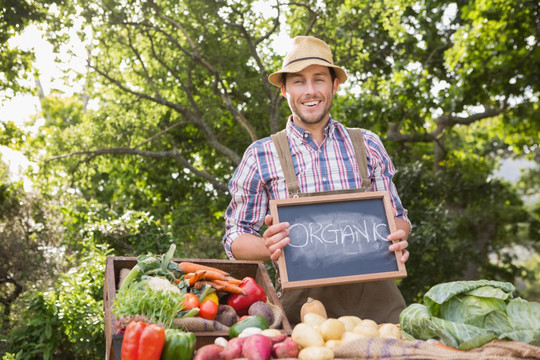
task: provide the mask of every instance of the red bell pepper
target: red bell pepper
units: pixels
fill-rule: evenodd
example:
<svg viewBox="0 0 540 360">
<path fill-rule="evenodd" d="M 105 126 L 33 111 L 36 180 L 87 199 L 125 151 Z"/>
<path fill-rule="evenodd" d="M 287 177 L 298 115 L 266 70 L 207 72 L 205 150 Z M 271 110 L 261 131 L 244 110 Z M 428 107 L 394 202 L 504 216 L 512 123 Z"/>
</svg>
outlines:
<svg viewBox="0 0 540 360">
<path fill-rule="evenodd" d="M 242 282 L 239 286 L 246 291 L 247 295 L 238 294 L 234 294 L 230 295 L 227 301 L 227 304 L 233 307 L 237 311 L 238 316 L 242 316 L 248 314 L 249 307 L 254 303 L 258 301 L 266 302 L 267 300 L 266 295 L 264 289 L 257 284 L 255 280 L 251 277 L 245 277 Z"/>
<path fill-rule="evenodd" d="M 140 321 L 131 321 L 128 325 L 124 334 L 121 351 L 121 356 L 122 360 L 159 360 L 165 341 L 165 329 L 157 324 L 150 324 Z"/>
</svg>

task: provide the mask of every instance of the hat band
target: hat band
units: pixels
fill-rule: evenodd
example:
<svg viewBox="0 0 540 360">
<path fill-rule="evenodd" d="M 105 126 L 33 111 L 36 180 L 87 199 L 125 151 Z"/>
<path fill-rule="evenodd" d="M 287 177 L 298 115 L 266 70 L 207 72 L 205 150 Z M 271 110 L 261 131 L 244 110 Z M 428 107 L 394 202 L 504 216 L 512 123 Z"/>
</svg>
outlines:
<svg viewBox="0 0 540 360">
<path fill-rule="evenodd" d="M 301 61 L 308 60 L 316 59 L 324 61 L 332 65 L 334 65 L 331 62 L 323 58 L 317 57 L 302 57 L 304 58 L 299 58 L 291 61 L 285 65 L 285 67 L 290 65 L 291 64 L 295 62 Z"/>
</svg>

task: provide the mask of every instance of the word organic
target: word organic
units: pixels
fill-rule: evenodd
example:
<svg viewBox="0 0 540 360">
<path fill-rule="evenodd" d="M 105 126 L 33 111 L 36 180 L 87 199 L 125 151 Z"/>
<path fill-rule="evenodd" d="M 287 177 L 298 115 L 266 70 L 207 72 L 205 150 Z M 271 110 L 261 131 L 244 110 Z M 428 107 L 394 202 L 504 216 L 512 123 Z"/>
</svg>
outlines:
<svg viewBox="0 0 540 360">
<path fill-rule="evenodd" d="M 372 244 L 382 241 L 387 241 L 386 237 L 389 233 L 387 224 L 378 223 L 366 219 L 360 222 L 352 224 L 328 223 L 324 224 L 316 222 L 302 223 L 297 223 L 290 226 L 291 236 L 290 234 L 291 241 L 289 245 L 296 248 L 300 248 L 320 244 L 341 245 L 360 244 L 358 246 Z"/>
</svg>

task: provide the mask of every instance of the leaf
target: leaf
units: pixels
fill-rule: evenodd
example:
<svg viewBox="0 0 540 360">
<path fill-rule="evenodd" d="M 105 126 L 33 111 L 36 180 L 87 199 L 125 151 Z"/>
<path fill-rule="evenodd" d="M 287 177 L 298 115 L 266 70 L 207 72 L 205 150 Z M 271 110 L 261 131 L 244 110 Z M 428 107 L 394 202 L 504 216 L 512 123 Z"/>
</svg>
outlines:
<svg viewBox="0 0 540 360">
<path fill-rule="evenodd" d="M 476 281 L 461 281 L 444 283 L 438 284 L 430 288 L 430 289 L 424 296 L 424 301 L 426 305 L 430 310 L 433 315 L 438 316 L 439 314 L 439 306 L 452 297 L 462 293 L 466 293 L 480 287 L 489 286 L 498 288 L 509 294 L 511 294 L 516 288 L 511 283 L 488 280 L 478 280 Z"/>
<path fill-rule="evenodd" d="M 540 330 L 540 303 L 536 302 L 528 302 L 520 298 L 516 298 L 509 302 L 506 312 L 507 312 L 509 321 L 513 328 L 517 330 Z"/>
<path fill-rule="evenodd" d="M 464 296 L 458 295 L 448 300 L 440 306 L 440 312 L 439 316 L 447 320 L 462 323 L 483 327 L 485 318 L 490 313 L 496 311 L 504 311 L 506 307 L 505 301 L 495 298 L 479 297 L 468 295 Z"/>
</svg>

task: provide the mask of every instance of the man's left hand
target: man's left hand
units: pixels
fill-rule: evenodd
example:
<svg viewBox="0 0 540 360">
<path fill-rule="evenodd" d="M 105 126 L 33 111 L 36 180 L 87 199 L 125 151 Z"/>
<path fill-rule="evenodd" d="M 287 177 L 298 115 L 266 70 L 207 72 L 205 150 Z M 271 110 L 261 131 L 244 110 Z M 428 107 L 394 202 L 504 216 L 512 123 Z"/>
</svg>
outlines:
<svg viewBox="0 0 540 360">
<path fill-rule="evenodd" d="M 400 260 L 403 264 L 407 261 L 409 257 L 409 253 L 406 249 L 408 246 L 407 235 L 404 230 L 400 229 L 392 233 L 387 236 L 387 240 L 392 241 L 399 241 L 389 246 L 389 251 L 401 251 L 402 253 Z"/>
</svg>

